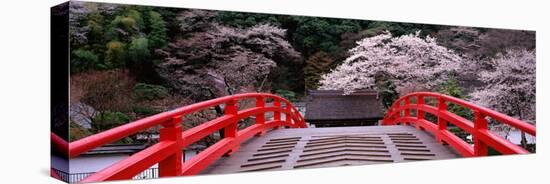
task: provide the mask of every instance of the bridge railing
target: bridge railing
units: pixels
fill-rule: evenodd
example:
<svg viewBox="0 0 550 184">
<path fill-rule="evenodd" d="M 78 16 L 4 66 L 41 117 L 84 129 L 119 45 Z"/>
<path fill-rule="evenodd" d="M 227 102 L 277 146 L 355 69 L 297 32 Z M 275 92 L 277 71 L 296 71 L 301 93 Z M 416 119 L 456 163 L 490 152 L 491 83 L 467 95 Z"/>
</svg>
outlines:
<svg viewBox="0 0 550 184">
<path fill-rule="evenodd" d="M 431 132 L 439 142 L 448 144 L 463 156 L 467 157 L 488 155 L 488 148 L 490 147 L 502 154 L 524 154 L 529 152 L 521 147 L 501 137 L 488 129 L 488 117 L 500 123 L 506 124 L 510 126 L 533 136 L 536 136 L 536 129 L 533 125 L 506 115 L 457 98 L 437 93 L 427 92 L 415 92 L 402 97 L 395 101 L 386 114 L 382 122 L 383 125 L 395 125 L 399 124 L 408 125 L 413 125 L 420 129 Z M 448 103 L 455 104 L 469 109 L 473 112 L 474 116 L 473 122 L 465 118 L 455 114 L 447 110 Z M 446 128 L 448 123 L 452 124 L 465 131 L 473 136 L 473 147 L 468 143 L 456 136 Z M 437 105 L 433 106 L 425 103 L 427 97 L 437 99 Z M 437 117 L 437 122 L 432 122 L 426 119 L 426 112 Z M 411 110 L 416 111 L 416 116 L 411 116 Z M 417 103 L 411 103 L 411 99 L 415 99 Z"/>
<path fill-rule="evenodd" d="M 73 158 L 87 151 L 132 135 L 158 125 L 163 126 L 160 130 L 160 138 L 159 142 L 131 156 L 95 173 L 81 181 L 85 183 L 110 180 L 130 179 L 141 172 L 158 163 L 160 177 L 197 174 L 223 155 L 230 154 L 238 150 L 240 143 L 255 135 L 260 135 L 271 129 L 282 127 L 299 128 L 307 127 L 304 118 L 294 106 L 288 100 L 272 94 L 264 93 L 244 93 L 210 100 L 190 105 L 148 117 L 96 134 L 72 142 L 67 145 L 52 133 L 52 143 L 54 148 L 68 148 L 68 157 Z M 183 131 L 181 125 L 183 116 L 215 106 L 224 104 L 224 115 L 187 130 Z M 224 138 L 184 163 L 182 159 L 182 149 L 219 130 L 224 130 Z M 240 131 L 237 127 L 238 121 L 255 115 L 255 124 Z M 256 103 L 254 107 L 238 110 L 238 101 L 246 99 L 255 99 Z M 265 120 L 265 113 L 273 113 L 273 120 Z M 265 106 L 267 99 L 273 99 L 273 106 Z M 284 112 L 285 118 L 280 117 Z"/>
</svg>

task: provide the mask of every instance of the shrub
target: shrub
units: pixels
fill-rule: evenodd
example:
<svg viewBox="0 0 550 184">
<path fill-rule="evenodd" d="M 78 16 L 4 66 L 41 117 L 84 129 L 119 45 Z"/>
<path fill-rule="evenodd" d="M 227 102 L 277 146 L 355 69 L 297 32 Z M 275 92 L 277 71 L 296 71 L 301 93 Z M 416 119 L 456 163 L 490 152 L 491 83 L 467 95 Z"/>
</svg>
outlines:
<svg viewBox="0 0 550 184">
<path fill-rule="evenodd" d="M 92 134 L 88 129 L 84 128 L 78 124 L 74 122 L 71 121 L 69 125 L 70 127 L 70 134 L 69 132 L 70 139 L 68 140 L 73 141 L 74 141 L 88 136 Z"/>
<path fill-rule="evenodd" d="M 141 115 L 145 116 L 152 115 L 158 113 L 159 113 L 159 111 L 154 109 L 150 107 L 142 106 L 134 106 L 132 109 L 134 113 L 138 114 L 136 115 Z"/>
<path fill-rule="evenodd" d="M 132 89 L 135 84 L 135 80 L 130 76 L 128 71 L 117 69 L 116 70 L 102 71 L 96 71 L 75 76 L 71 78 L 71 97 L 73 97 L 73 92 L 80 92 L 80 100 L 85 103 L 91 106 L 98 111 L 102 112 L 105 111 L 112 111 L 127 112 L 131 110 L 132 98 Z"/>
<path fill-rule="evenodd" d="M 150 53 L 148 48 L 149 42 L 147 38 L 141 37 L 140 38 L 136 38 L 132 40 L 128 49 L 128 54 L 129 58 L 133 65 L 138 65 L 150 58 Z"/>
<path fill-rule="evenodd" d="M 151 28 L 150 34 L 149 32 L 148 37 L 150 41 L 149 47 L 153 50 L 155 49 L 162 48 L 167 44 L 168 37 L 166 31 L 167 33 L 166 23 L 163 19 L 162 15 L 154 11 L 150 11 L 149 14 L 150 30 Z"/>
<path fill-rule="evenodd" d="M 106 45 L 107 49 L 105 57 L 105 61 L 104 65 L 101 66 L 102 68 L 107 69 L 119 67 L 123 66 L 125 63 L 126 52 L 125 51 L 125 44 L 121 42 L 117 41 L 111 41 Z"/>
<path fill-rule="evenodd" d="M 94 52 L 82 49 L 78 49 L 73 51 L 71 56 L 70 65 L 71 73 L 77 73 L 88 69 L 93 68 L 97 65 L 99 60 L 97 55 Z"/>
<path fill-rule="evenodd" d="M 466 99 L 466 96 L 464 92 L 463 88 L 458 85 L 458 81 L 453 77 L 450 77 L 447 81 L 441 84 L 438 88 L 437 92 L 451 96 L 461 99 Z M 473 115 L 472 111 L 467 108 L 454 104 L 453 105 L 452 103 L 448 105 L 448 111 L 470 120 L 473 120 Z"/>
<path fill-rule="evenodd" d="M 169 95 L 167 90 L 164 86 L 149 84 L 141 83 L 137 83 L 134 88 L 133 93 L 133 95 L 134 99 L 139 101 L 144 100 L 150 100 L 161 99 Z"/>
<path fill-rule="evenodd" d="M 99 113 L 92 118 L 92 128 L 95 132 L 99 132 L 113 128 L 129 122 L 131 120 L 129 116 L 121 112 L 116 112 L 107 111 Z"/>
<path fill-rule="evenodd" d="M 278 89 L 274 92 L 280 96 L 292 102 L 293 102 L 297 101 L 296 94 L 295 92 L 287 90 L 282 89 Z"/>
</svg>

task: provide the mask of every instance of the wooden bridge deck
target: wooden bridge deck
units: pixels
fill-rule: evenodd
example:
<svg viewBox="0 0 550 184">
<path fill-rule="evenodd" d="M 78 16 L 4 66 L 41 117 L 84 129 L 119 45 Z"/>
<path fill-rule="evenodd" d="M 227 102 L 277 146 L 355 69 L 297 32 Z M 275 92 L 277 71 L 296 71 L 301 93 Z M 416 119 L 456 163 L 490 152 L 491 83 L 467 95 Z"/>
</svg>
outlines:
<svg viewBox="0 0 550 184">
<path fill-rule="evenodd" d="M 430 134 L 410 126 L 362 126 L 356 127 L 316 128 L 294 129 L 280 129 L 274 130 L 262 136 L 253 138 L 242 144 L 239 150 L 228 157 L 223 157 L 202 172 L 202 174 L 229 173 L 270 170 L 282 170 L 304 168 L 313 168 L 352 165 L 360 165 L 412 161 L 446 159 L 460 156 L 448 147 L 440 144 Z"/>
</svg>

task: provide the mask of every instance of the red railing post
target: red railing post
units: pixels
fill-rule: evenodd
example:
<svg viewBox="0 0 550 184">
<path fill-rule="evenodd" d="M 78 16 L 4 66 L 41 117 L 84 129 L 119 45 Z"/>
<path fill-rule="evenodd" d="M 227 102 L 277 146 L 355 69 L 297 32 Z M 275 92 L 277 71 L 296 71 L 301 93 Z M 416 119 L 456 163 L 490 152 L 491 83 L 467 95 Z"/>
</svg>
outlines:
<svg viewBox="0 0 550 184">
<path fill-rule="evenodd" d="M 301 121 L 299 117 L 300 116 L 300 112 L 296 110 L 295 112 L 294 110 L 294 117 L 297 117 L 298 121 L 297 121 L 293 119 L 293 124 L 294 124 L 293 128 L 300 128 L 301 126 Z"/>
<path fill-rule="evenodd" d="M 159 171 L 159 177 L 196 174 L 224 155 L 230 155 L 238 150 L 241 142 L 264 130 L 266 124 L 265 113 L 274 112 L 274 118 L 277 122 L 276 127 L 282 126 L 285 122 L 281 122 L 281 111 L 284 110 L 287 115 L 286 121 L 291 121 L 290 126 L 303 128 L 307 127 L 301 114 L 296 110 L 292 104 L 288 103 L 287 109 L 281 109 L 281 101 L 287 101 L 276 95 L 264 93 L 248 93 L 222 97 L 182 107 L 138 120 L 70 143 L 65 143 L 52 134 L 52 140 L 56 147 L 65 144 L 65 147 L 70 147 L 69 156 L 75 157 L 91 149 L 116 141 L 152 127 L 161 126 L 160 133 L 160 142 L 149 147 L 88 177 L 83 182 L 94 182 L 118 179 L 130 179 L 148 167 L 158 163 Z M 225 104 L 223 116 L 201 124 L 187 131 L 183 131 L 182 118 L 189 114 L 216 106 Z M 224 138 L 197 155 L 190 160 L 184 163 L 182 149 L 219 130 L 223 131 Z M 238 99 L 252 99 L 257 97 L 257 107 L 264 107 L 255 109 L 247 109 L 239 112 Z M 250 116 L 257 116 L 256 123 L 261 125 L 238 130 L 238 123 L 240 119 L 248 118 Z M 274 99 L 274 107 L 265 107 L 265 97 Z M 249 114 L 252 112 L 260 112 L 257 114 Z"/>
<path fill-rule="evenodd" d="M 447 111 L 447 105 L 443 97 L 438 97 L 438 109 L 437 120 L 438 130 L 436 134 L 436 138 L 438 142 L 443 144 L 444 142 L 442 138 L 442 132 L 446 130 L 447 128 L 447 121 L 440 115 L 446 111 Z"/>
<path fill-rule="evenodd" d="M 274 99 L 274 105 L 277 109 L 278 110 L 274 112 L 274 120 L 277 121 L 281 120 L 281 114 L 280 110 L 281 108 L 281 104 L 280 99 Z M 273 128 L 277 128 L 280 126 L 276 126 Z"/>
<path fill-rule="evenodd" d="M 238 125 L 237 113 L 238 113 L 237 101 L 233 99 L 229 101 L 225 104 L 224 110 L 224 114 L 227 115 L 232 115 L 234 116 L 231 121 L 231 122 L 228 126 L 224 128 L 224 137 L 227 138 L 235 138 L 237 137 Z M 238 142 L 236 142 L 231 150 L 228 154 L 228 155 L 237 151 L 239 147 L 239 146 Z M 234 141 L 239 141 L 235 139 Z"/>
<path fill-rule="evenodd" d="M 256 118 L 256 124 L 261 125 L 263 126 L 265 123 L 265 113 L 263 112 L 261 113 L 260 113 L 255 116 Z M 260 96 L 256 98 L 256 107 L 263 108 L 265 107 L 265 103 L 264 98 L 263 96 Z M 262 135 L 266 133 L 266 131 L 262 126 L 262 131 L 258 134 L 256 135 Z"/>
<path fill-rule="evenodd" d="M 404 115 L 405 121 L 404 119 L 403 125 L 407 125 L 411 123 L 412 122 L 408 122 L 406 119 L 411 117 L 411 111 L 409 107 L 406 107 L 410 105 L 410 97 L 406 97 L 404 101 L 404 105 L 406 109 L 404 111 Z"/>
<path fill-rule="evenodd" d="M 286 105 L 285 110 L 286 108 L 285 117 L 286 126 L 291 127 L 292 125 L 292 119 L 291 121 L 293 114 L 292 116 L 292 111 L 290 103 L 286 102 L 285 103 Z"/>
<path fill-rule="evenodd" d="M 417 119 L 419 120 L 423 120 L 425 116 L 425 112 L 421 110 L 422 106 L 425 104 L 424 100 L 424 96 L 422 95 L 418 95 L 417 98 Z M 416 128 L 420 128 L 419 122 L 418 120 L 415 124 Z"/>
<path fill-rule="evenodd" d="M 392 107 L 390 106 L 387 111 L 386 110 L 385 116 L 382 120 L 382 125 L 389 125 L 389 120 L 391 116 L 392 112 Z"/>
<path fill-rule="evenodd" d="M 384 117 L 383 125 L 394 125 L 398 123 L 409 124 L 417 122 L 414 118 L 425 121 L 427 111 L 437 117 L 437 126 L 433 126 L 432 123 L 415 125 L 417 128 L 424 129 L 432 132 L 438 142 L 449 145 L 456 150 L 463 156 L 467 157 L 476 156 L 486 156 L 491 148 L 503 154 L 524 154 L 530 152 L 488 130 L 488 121 L 485 117 L 489 117 L 498 122 L 509 125 L 522 131 L 528 132 L 531 136 L 536 136 L 536 127 L 528 123 L 503 114 L 454 97 L 432 92 L 415 92 L 401 97 L 393 103 Z M 464 107 L 473 111 L 475 115 L 473 122 L 447 110 L 448 103 L 452 103 Z M 447 130 L 448 124 L 452 124 L 464 130 L 473 136 L 473 146 L 467 141 L 461 139 Z M 426 105 L 426 101 L 423 97 L 434 97 L 438 99 L 438 104 L 436 109 L 430 105 Z M 417 97 L 417 102 L 414 106 L 410 102 L 412 97 Z M 416 117 L 411 117 L 411 110 L 417 110 Z"/>
<path fill-rule="evenodd" d="M 395 106 L 395 110 L 393 110 L 397 112 L 394 112 L 393 120 L 391 120 L 392 125 L 394 125 L 398 122 L 396 121 L 400 121 L 399 119 L 401 116 L 401 110 L 399 110 L 401 105 L 401 102 L 400 101 L 396 103 Z M 403 123 L 402 121 L 401 123 Z"/>
<path fill-rule="evenodd" d="M 474 131 L 472 135 L 473 135 L 474 149 L 474 155 L 477 156 L 484 156 L 488 155 L 488 145 L 486 144 L 479 138 L 481 129 L 482 130 L 487 130 L 488 126 L 488 123 L 486 119 L 485 120 L 486 115 L 485 115 L 480 112 L 476 110 L 475 112 L 474 110 Z"/>
<path fill-rule="evenodd" d="M 177 176 L 181 174 L 182 170 L 182 150 L 178 149 L 175 153 L 163 160 L 159 162 L 159 177 L 173 176 Z M 164 123 L 163 122 L 163 127 L 160 131 L 160 141 L 176 141 L 178 146 L 183 144 L 182 137 L 182 127 L 180 124 L 182 116 L 177 116 Z"/>
</svg>

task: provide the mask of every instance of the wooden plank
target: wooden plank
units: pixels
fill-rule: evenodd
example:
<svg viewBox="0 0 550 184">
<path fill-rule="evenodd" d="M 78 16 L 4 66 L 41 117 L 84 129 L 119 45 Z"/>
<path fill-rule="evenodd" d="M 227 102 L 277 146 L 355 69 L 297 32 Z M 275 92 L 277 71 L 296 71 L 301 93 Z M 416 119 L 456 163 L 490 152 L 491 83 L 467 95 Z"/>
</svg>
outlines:
<svg viewBox="0 0 550 184">
<path fill-rule="evenodd" d="M 223 157 L 205 170 L 200 174 L 229 173 L 270 170 L 283 170 L 301 168 L 330 167 L 335 166 L 373 164 L 416 161 L 421 160 L 434 160 L 461 157 L 448 147 L 440 144 L 434 139 L 433 135 L 410 126 L 362 126 L 360 127 L 341 127 L 319 128 L 289 129 L 280 128 L 269 132 L 259 137 L 255 137 L 242 144 L 239 150 L 228 157 Z"/>
</svg>

